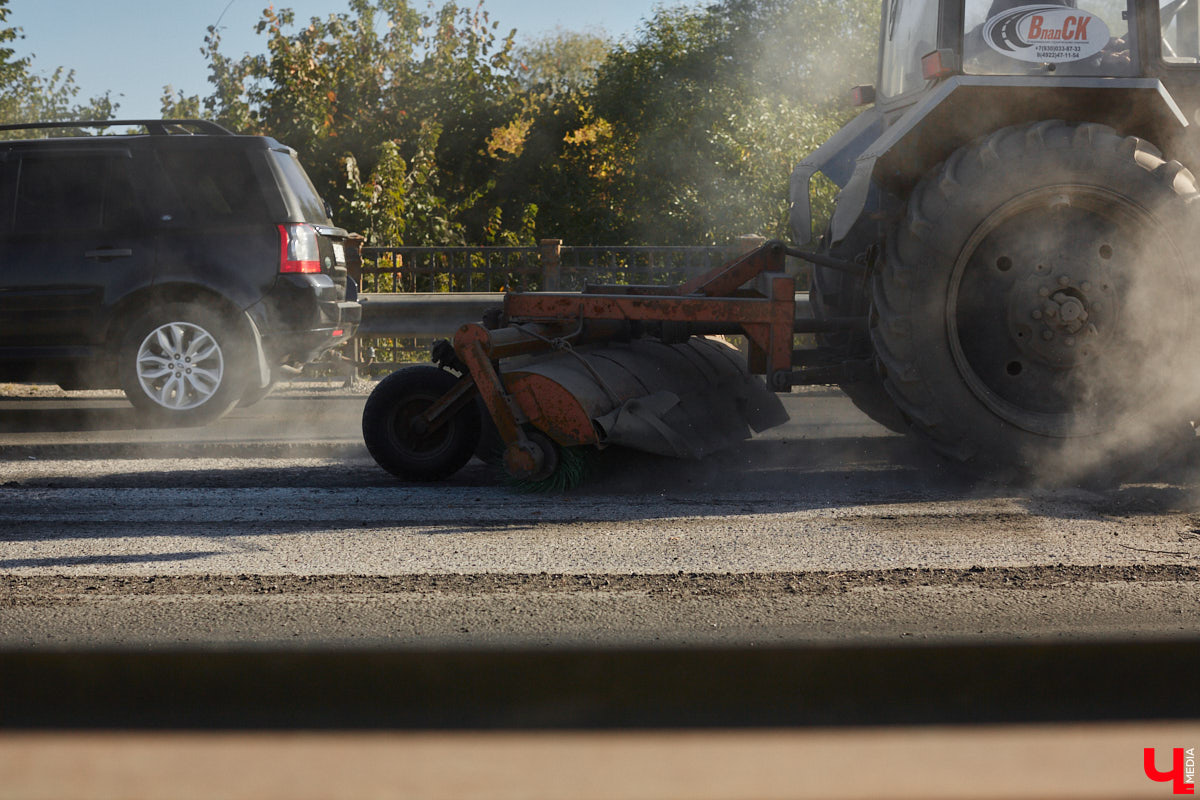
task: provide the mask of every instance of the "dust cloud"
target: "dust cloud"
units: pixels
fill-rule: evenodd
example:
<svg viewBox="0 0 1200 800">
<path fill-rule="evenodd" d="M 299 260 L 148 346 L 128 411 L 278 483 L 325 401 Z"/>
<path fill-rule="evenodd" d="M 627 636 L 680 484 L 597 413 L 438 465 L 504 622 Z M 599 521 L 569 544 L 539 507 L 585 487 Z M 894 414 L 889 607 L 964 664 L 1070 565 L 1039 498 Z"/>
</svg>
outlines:
<svg viewBox="0 0 1200 800">
<path fill-rule="evenodd" d="M 1100 274 L 1101 282 L 1112 281 L 1108 292 L 1097 293 L 1094 285 L 1082 305 L 1092 309 L 1093 322 L 1082 328 L 1078 346 L 1086 347 L 1061 377 L 1063 391 L 1076 400 L 1066 435 L 1044 450 L 1028 452 L 1033 480 L 1047 484 L 1196 479 L 1194 422 L 1200 421 L 1200 372 L 1197 368 L 1197 333 L 1200 329 L 1200 279 L 1189 259 L 1200 243 L 1184 217 L 1185 203 L 1183 196 L 1175 209 L 1160 207 L 1157 221 L 1145 220 L 1137 240 L 1120 246 L 1108 258 L 1115 268 Z M 1184 172 L 1179 179 L 1191 184 L 1191 175 Z"/>
<path fill-rule="evenodd" d="M 641 244 L 725 244 L 744 233 L 786 238 L 787 186 L 793 168 L 858 112 L 847 103 L 852 86 L 874 82 L 879 20 L 879 4 L 857 0 L 767 0 L 751 4 L 728 0 L 693 12 L 706 41 L 694 43 L 699 51 L 680 62 L 663 63 L 667 86 L 657 91 L 661 106 L 645 109 L 660 119 L 630 142 L 637 154 L 626 180 L 628 191 L 640 193 L 631 206 L 644 219 L 630 219 Z M 651 38 L 629 45 L 653 51 L 660 46 Z"/>
<path fill-rule="evenodd" d="M 248 408 L 236 407 L 214 423 L 195 427 L 149 426 L 120 390 L 67 391 L 50 384 L 0 384 L 0 436 L 4 437 L 3 456 L 10 459 L 109 458 L 133 459 L 287 457 L 336 458 L 366 455 L 361 432 L 361 408 L 374 383 L 358 379 L 348 385 L 339 375 L 329 379 L 306 378 L 280 381 L 269 396 Z"/>
</svg>

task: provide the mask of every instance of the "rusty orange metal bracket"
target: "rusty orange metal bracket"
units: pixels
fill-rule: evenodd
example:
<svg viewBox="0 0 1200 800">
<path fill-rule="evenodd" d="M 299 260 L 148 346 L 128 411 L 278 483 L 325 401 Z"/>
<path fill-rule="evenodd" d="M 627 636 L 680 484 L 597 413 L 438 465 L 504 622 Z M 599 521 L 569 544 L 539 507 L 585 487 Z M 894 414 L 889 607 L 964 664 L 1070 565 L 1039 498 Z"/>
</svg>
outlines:
<svg viewBox="0 0 1200 800">
<path fill-rule="evenodd" d="M 730 263 L 671 290 L 657 292 L 651 287 L 590 287 L 586 293 L 509 293 L 504 299 L 504 313 L 509 322 L 534 322 L 563 324 L 573 320 L 601 320 L 638 322 L 710 324 L 725 332 L 745 334 L 751 342 L 750 371 L 770 377 L 773 386 L 781 389 L 791 385 L 773 377 L 778 373 L 790 373 L 795 309 L 795 280 L 782 272 L 787 249 L 780 243 L 771 242 Z"/>
<path fill-rule="evenodd" d="M 709 296 L 730 296 L 749 281 L 761 274 L 775 272 L 780 273 L 784 272 L 787 249 L 783 242 L 771 241 L 749 252 L 727 265 L 723 265 L 678 287 L 678 294 L 683 295 L 703 294 Z"/>
</svg>

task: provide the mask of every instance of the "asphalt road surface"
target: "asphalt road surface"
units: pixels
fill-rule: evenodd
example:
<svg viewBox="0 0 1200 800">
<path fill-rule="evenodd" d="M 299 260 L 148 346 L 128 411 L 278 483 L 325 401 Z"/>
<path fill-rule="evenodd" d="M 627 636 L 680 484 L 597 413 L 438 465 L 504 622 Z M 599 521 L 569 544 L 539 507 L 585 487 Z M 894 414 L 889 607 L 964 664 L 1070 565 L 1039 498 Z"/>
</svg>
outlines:
<svg viewBox="0 0 1200 800">
<path fill-rule="evenodd" d="M 1154 482 L 1097 489 L 1014 488 L 980 481 L 869 421 L 836 391 L 815 390 L 788 396 L 792 422 L 717 457 L 690 463 L 609 451 L 593 461 L 587 484 L 566 494 L 526 495 L 478 461 L 444 484 L 401 484 L 374 465 L 361 443 L 358 423 L 366 390 L 317 385 L 285 390 L 206 429 L 171 432 L 140 429 L 132 409 L 117 395 L 66 396 L 48 389 L 0 388 L 0 647 L 280 645 L 503 646 L 852 643 L 1189 637 L 1200 628 L 1200 480 L 1186 458 Z"/>
</svg>

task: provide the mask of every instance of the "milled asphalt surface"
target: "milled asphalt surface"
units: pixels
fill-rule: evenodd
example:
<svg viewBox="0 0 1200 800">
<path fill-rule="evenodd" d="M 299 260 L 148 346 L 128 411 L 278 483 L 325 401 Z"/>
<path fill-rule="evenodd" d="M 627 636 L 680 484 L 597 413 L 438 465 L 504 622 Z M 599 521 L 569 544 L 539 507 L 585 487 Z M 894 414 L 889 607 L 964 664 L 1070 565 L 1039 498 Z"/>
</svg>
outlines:
<svg viewBox="0 0 1200 800">
<path fill-rule="evenodd" d="M 477 461 L 445 484 L 400 484 L 373 464 L 357 436 L 364 390 L 320 385 L 289 389 L 206 429 L 169 433 L 141 430 L 119 397 L 21 397 L 0 392 L 0 646 L 273 644 L 540 645 L 866 641 L 1193 636 L 1200 627 L 1200 481 L 1185 467 L 1158 482 L 1091 490 L 1011 488 L 977 480 L 869 421 L 834 391 L 818 390 L 786 398 L 793 422 L 724 454 L 696 463 L 609 452 L 595 462 L 587 485 L 563 495 L 522 495 Z"/>
</svg>

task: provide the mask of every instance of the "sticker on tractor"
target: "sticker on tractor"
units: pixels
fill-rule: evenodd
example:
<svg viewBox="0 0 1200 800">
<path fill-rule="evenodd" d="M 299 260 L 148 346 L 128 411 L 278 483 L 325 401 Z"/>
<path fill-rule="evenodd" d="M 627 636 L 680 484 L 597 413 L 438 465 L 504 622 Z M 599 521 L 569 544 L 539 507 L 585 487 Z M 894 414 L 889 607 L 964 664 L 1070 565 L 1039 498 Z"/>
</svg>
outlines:
<svg viewBox="0 0 1200 800">
<path fill-rule="evenodd" d="M 1110 40 L 1109 30 L 1102 19 L 1085 11 L 1060 5 L 1029 5 L 1015 8 L 991 18 L 984 25 L 983 36 L 989 47 L 1006 56 L 1023 61 L 1056 63 L 1077 61 L 1099 54 Z"/>
</svg>

